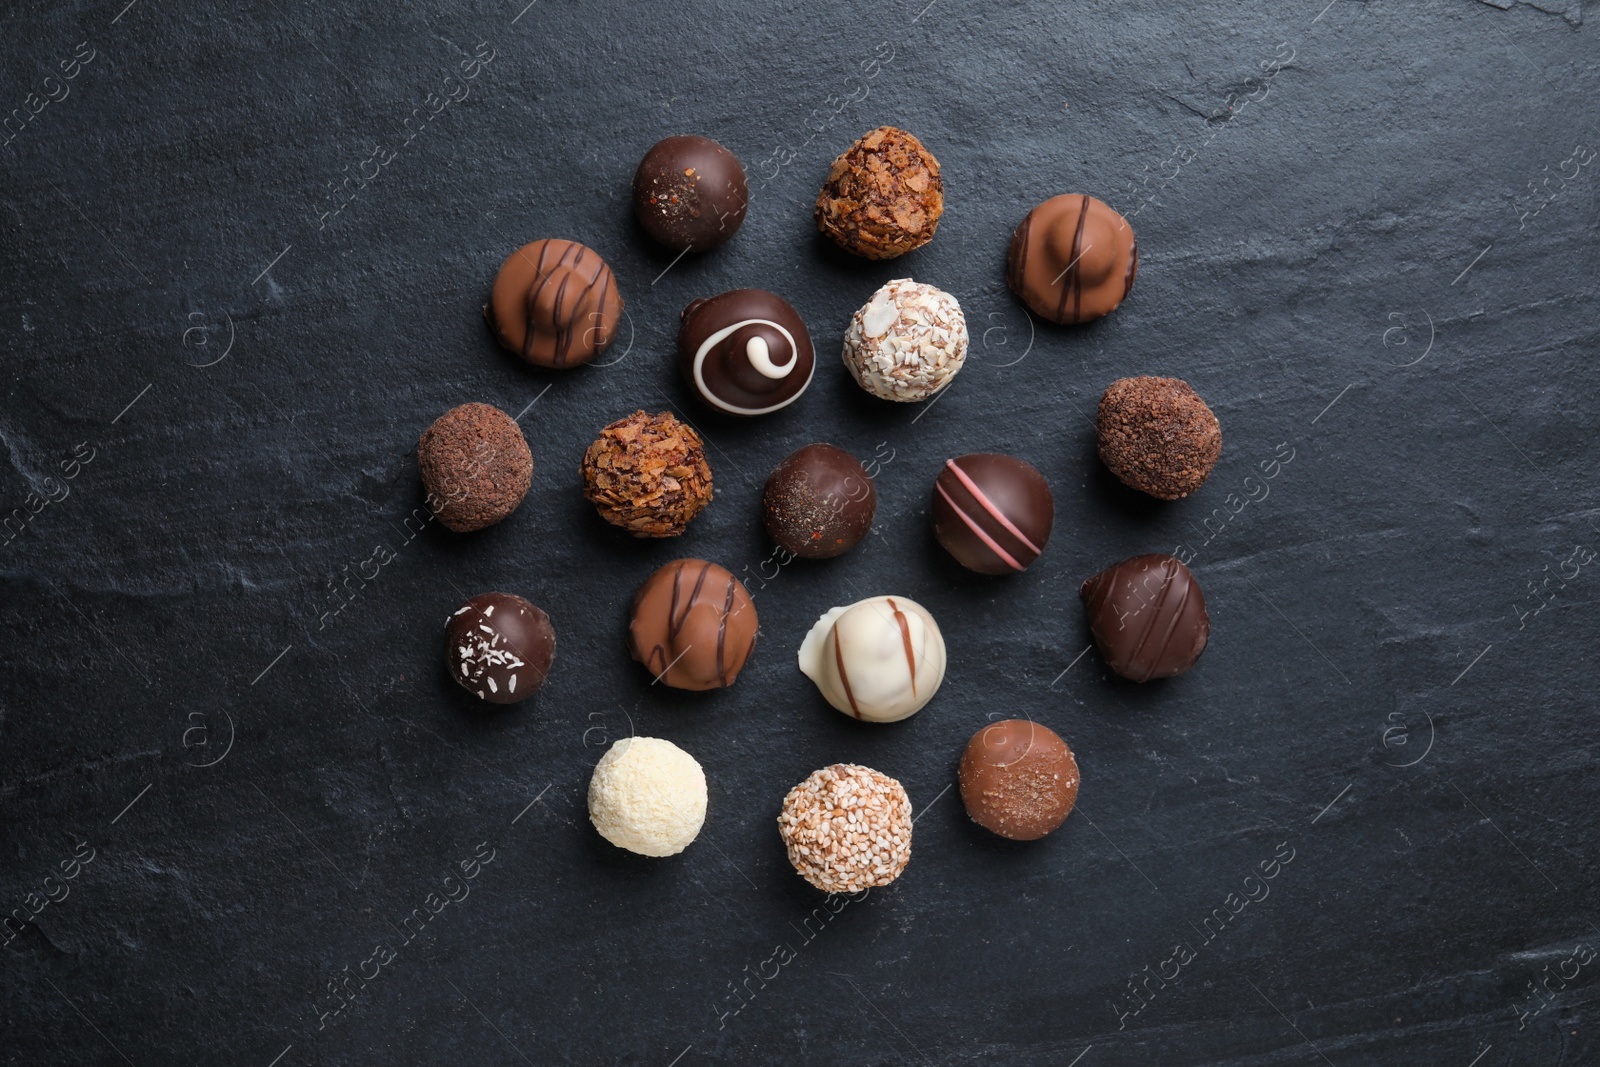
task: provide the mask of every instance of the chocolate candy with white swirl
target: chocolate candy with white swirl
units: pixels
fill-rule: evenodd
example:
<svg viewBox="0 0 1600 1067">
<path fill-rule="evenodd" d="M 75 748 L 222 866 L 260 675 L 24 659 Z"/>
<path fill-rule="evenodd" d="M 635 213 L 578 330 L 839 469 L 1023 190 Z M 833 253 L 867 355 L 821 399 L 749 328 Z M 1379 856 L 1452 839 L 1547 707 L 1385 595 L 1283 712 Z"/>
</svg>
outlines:
<svg viewBox="0 0 1600 1067">
<path fill-rule="evenodd" d="M 758 289 L 739 289 L 690 303 L 683 311 L 679 340 L 680 366 L 685 379 L 703 401 L 726 414 L 754 417 L 776 411 L 794 402 L 808 387 L 815 371 L 814 351 L 807 329 L 794 308 L 774 293 Z"/>
</svg>

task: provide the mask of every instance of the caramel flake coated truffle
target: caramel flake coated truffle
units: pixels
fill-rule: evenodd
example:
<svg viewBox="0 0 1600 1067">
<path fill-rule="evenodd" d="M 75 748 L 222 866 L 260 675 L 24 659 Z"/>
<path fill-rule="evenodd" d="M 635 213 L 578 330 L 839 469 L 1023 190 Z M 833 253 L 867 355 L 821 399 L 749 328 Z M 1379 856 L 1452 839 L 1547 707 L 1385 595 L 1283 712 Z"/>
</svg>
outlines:
<svg viewBox="0 0 1600 1067">
<path fill-rule="evenodd" d="M 755 647 L 759 620 L 748 590 L 734 575 L 721 566 L 700 559 L 682 559 L 658 569 L 637 590 L 633 603 L 628 643 L 630 655 L 649 669 L 656 679 L 673 688 L 699 691 L 731 686 Z"/>
<path fill-rule="evenodd" d="M 848 252 L 873 260 L 894 258 L 927 243 L 933 237 L 943 210 L 943 186 L 938 162 L 913 134 L 887 125 L 865 134 L 835 160 L 817 199 L 814 214 L 818 228 Z"/>
<path fill-rule="evenodd" d="M 855 312 L 846 330 L 842 353 L 844 362 L 860 386 L 881 399 L 905 402 L 925 401 L 949 383 L 964 365 L 969 345 L 967 325 L 958 301 L 946 291 L 908 279 L 895 279 L 878 289 L 867 303 Z"/>
<path fill-rule="evenodd" d="M 1073 808 L 1079 788 L 1079 773 L 1075 758 L 1065 742 L 1053 730 L 1031 721 L 1014 719 L 989 724 L 973 736 L 965 750 L 958 769 L 958 784 L 968 815 L 978 824 L 1000 836 L 1019 841 L 1037 840 L 1059 827 Z"/>
<path fill-rule="evenodd" d="M 903 871 L 910 859 L 913 817 L 910 799 L 900 782 L 871 768 L 853 764 L 835 764 L 816 771 L 787 794 L 777 823 L 792 866 L 813 886 L 828 893 L 851 893 L 889 884 Z"/>
<path fill-rule="evenodd" d="M 647 737 L 631 737 L 618 740 L 601 758 L 592 775 L 588 793 L 589 817 L 599 833 L 614 845 L 642 855 L 663 858 L 680 852 L 696 839 L 706 816 L 708 792 L 703 769 L 691 755 L 667 740 Z"/>
<path fill-rule="evenodd" d="M 1220 427 L 1215 415 L 1188 383 L 1176 378 L 1136 377 L 1117 380 L 1106 389 L 1099 406 L 1096 425 L 1099 456 L 1114 475 L 1126 485 L 1160 499 L 1173 500 L 1181 498 L 1201 487 L 1217 462 L 1221 451 Z"/>
<path fill-rule="evenodd" d="M 712 477 L 700 436 L 670 413 L 650 415 L 640 410 L 605 427 L 583 457 L 580 469 L 586 498 L 595 505 L 603 518 L 639 537 L 669 537 L 681 535 L 689 523 L 712 498 Z"/>
<path fill-rule="evenodd" d="M 1209 620 L 1202 592 L 1190 569 L 1174 556 L 1156 553 L 1137 556 L 1122 561 L 1086 580 L 1079 590 L 1087 610 L 1091 634 L 1105 661 L 1117 674 L 1136 682 L 1175 676 L 1192 668 L 1206 648 L 1209 635 Z"/>
<path fill-rule="evenodd" d="M 614 341 L 624 305 L 611 270 L 598 253 L 579 243 L 555 238 L 531 242 L 509 256 L 497 276 L 485 315 L 502 345 L 528 362 L 543 367 L 563 369 L 589 363 Z"/>
<path fill-rule="evenodd" d="M 1133 232 L 1126 220 L 1106 203 L 1085 194 L 1055 196 L 1034 208 L 1015 230 L 1009 249 L 1007 283 L 1032 311 L 1057 324 L 1076 324 L 1099 318 L 1113 311 L 1130 293 L 1137 272 L 1138 254 Z"/>
<path fill-rule="evenodd" d="M 533 466 L 532 455 L 520 428 L 510 416 L 490 405 L 470 402 L 447 411 L 424 432 L 418 444 L 418 461 L 429 504 L 443 525 L 455 532 L 473 532 L 501 521 L 515 510 L 530 488 Z"/>
</svg>

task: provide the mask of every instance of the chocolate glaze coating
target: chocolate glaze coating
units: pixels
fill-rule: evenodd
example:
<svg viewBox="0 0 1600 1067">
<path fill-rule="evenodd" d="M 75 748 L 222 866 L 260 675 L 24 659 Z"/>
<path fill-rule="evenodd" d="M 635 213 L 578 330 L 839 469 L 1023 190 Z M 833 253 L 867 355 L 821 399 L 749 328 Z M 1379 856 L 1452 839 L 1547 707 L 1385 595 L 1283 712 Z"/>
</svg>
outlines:
<svg viewBox="0 0 1600 1067">
<path fill-rule="evenodd" d="M 1037 314 L 1059 324 L 1083 323 L 1103 316 L 1115 309 L 1130 292 L 1137 272 L 1138 256 L 1134 233 L 1125 219 L 1110 206 L 1092 196 L 1073 194 L 1053 197 L 1034 208 L 1017 227 L 1009 247 L 1007 285 Z"/>
<path fill-rule="evenodd" d="M 497 277 L 484 315 L 503 346 L 531 364 L 561 369 L 587 364 L 607 348 L 615 338 L 624 304 L 611 271 L 599 254 L 579 243 L 557 238 L 532 242 L 508 256 Z"/>
<path fill-rule="evenodd" d="M 444 526 L 455 532 L 472 532 L 499 522 L 515 511 L 530 487 L 533 464 L 531 452 L 520 428 L 510 416 L 489 404 L 467 403 L 452 409 L 433 422 L 419 439 L 417 456 L 428 504 Z"/>
<path fill-rule="evenodd" d="M 725 568 L 700 559 L 681 559 L 656 570 L 637 590 L 633 603 L 628 642 L 630 655 L 668 686 L 689 690 L 707 690 L 731 685 L 753 650 L 759 625 L 753 602 L 743 584 Z"/>
<path fill-rule="evenodd" d="M 676 250 L 706 250 L 725 243 L 737 232 L 745 216 L 749 200 L 745 173 L 737 158 L 721 144 L 703 136 L 685 135 L 666 138 L 653 146 L 641 160 L 633 182 L 633 209 L 642 227 L 657 241 Z"/>
<path fill-rule="evenodd" d="M 1022 718 L 993 723 L 978 731 L 969 742 L 960 761 L 957 781 L 968 815 L 981 826 L 1003 837 L 1021 841 L 1037 840 L 1059 827 L 1075 805 L 1080 779 L 1075 757 L 1064 741 L 1048 727 Z"/>
<path fill-rule="evenodd" d="M 932 504 L 933 530 L 940 543 L 964 567 L 983 574 L 1002 575 L 1020 572 L 1038 558 L 1048 541 L 1053 527 L 1053 498 L 1044 476 L 1027 462 L 1005 455 L 982 453 L 947 460 L 935 481 Z"/>
<path fill-rule="evenodd" d="M 687 383 L 710 405 L 731 415 L 752 416 L 770 413 L 793 403 L 809 386 L 815 370 L 814 350 L 806 326 L 792 306 L 774 293 L 748 287 L 693 301 L 682 310 L 679 340 L 680 368 Z"/>
<path fill-rule="evenodd" d="M 1200 587 L 1189 569 L 1172 555 L 1146 554 L 1124 560 L 1086 580 L 1079 591 L 1087 609 L 1092 636 L 1107 664 L 1119 675 L 1137 682 L 1174 676 L 1191 669 L 1205 649 L 1209 633 L 1209 621 Z"/>
<path fill-rule="evenodd" d="M 839 556 L 860 542 L 871 529 L 877 502 L 876 486 L 860 462 L 851 454 L 829 443 L 810 444 L 789 455 L 774 469 L 766 484 L 762 502 L 765 524 L 771 538 L 781 547 L 803 558 L 820 559 Z"/>
<path fill-rule="evenodd" d="M 556 644 L 554 629 L 545 612 L 519 596 L 493 591 L 471 598 L 447 620 L 445 643 L 446 665 L 455 682 L 485 701 L 498 704 L 513 704 L 531 697 L 544 683 L 553 662 Z"/>
</svg>

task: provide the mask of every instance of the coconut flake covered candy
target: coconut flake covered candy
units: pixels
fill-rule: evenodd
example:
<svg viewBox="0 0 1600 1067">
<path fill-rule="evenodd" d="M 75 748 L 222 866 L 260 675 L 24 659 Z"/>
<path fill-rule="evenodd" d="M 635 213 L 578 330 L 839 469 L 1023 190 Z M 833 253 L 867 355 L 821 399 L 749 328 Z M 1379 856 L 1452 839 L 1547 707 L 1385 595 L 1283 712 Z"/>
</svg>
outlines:
<svg viewBox="0 0 1600 1067">
<path fill-rule="evenodd" d="M 639 854 L 658 857 L 676 854 L 692 843 L 703 825 L 707 806 L 707 786 L 702 768 L 692 756 L 667 740 L 645 737 L 631 737 L 618 740 L 599 761 L 591 779 L 588 797 L 590 818 L 599 833 L 614 845 Z"/>
<path fill-rule="evenodd" d="M 940 289 L 905 278 L 887 282 L 853 316 L 844 336 L 843 360 L 859 384 L 870 393 L 887 400 L 913 402 L 928 399 L 946 385 L 963 366 L 970 342 L 964 316 L 956 299 Z"/>
<path fill-rule="evenodd" d="M 778 821 L 779 830 L 792 865 L 810 884 L 828 893 L 849 893 L 889 884 L 903 871 L 910 859 L 913 817 L 910 799 L 900 782 L 871 768 L 853 764 L 836 764 L 815 771 L 786 795 Z"/>
</svg>

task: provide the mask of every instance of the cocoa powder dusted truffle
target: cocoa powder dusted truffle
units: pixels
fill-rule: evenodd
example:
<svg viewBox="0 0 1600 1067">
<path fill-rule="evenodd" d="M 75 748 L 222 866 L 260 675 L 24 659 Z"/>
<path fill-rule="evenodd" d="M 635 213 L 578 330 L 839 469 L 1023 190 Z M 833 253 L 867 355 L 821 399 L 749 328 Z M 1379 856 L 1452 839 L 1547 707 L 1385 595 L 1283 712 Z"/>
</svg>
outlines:
<svg viewBox="0 0 1600 1067">
<path fill-rule="evenodd" d="M 792 865 L 810 884 L 828 893 L 850 893 L 889 884 L 906 868 L 911 852 L 913 815 L 910 800 L 900 782 L 871 768 L 853 764 L 837 764 L 815 771 L 786 795 L 778 821 L 780 833 Z"/>
<path fill-rule="evenodd" d="M 933 286 L 898 278 L 883 285 L 854 315 L 845 332 L 842 360 L 863 389 L 885 400 L 912 402 L 928 399 L 949 383 L 964 365 L 970 341 L 964 315 L 955 297 Z"/>
<path fill-rule="evenodd" d="M 424 432 L 418 444 L 418 463 L 430 505 L 442 524 L 454 532 L 473 532 L 501 521 L 517 508 L 530 487 L 533 464 L 530 450 L 519 426 L 510 416 L 490 405 L 470 402 L 447 411 Z"/>
<path fill-rule="evenodd" d="M 943 209 L 943 186 L 938 162 L 914 135 L 891 126 L 882 126 L 864 135 L 835 160 L 816 201 L 814 216 L 819 230 L 848 252 L 873 260 L 890 259 L 919 247 L 933 238 Z"/>
<path fill-rule="evenodd" d="M 1021 841 L 1038 840 L 1060 826 L 1074 806 L 1079 786 L 1079 771 L 1072 751 L 1053 730 L 1027 719 L 1013 719 L 992 723 L 976 733 L 966 747 L 958 769 L 958 783 L 965 808 L 974 822 L 1003 837 Z"/>
<path fill-rule="evenodd" d="M 668 537 L 682 535 L 688 524 L 712 498 L 712 476 L 699 435 L 669 412 L 652 415 L 640 410 L 605 427 L 583 457 L 581 469 L 585 498 L 595 505 L 603 518 L 639 537 Z"/>
<path fill-rule="evenodd" d="M 1163 500 L 1177 500 L 1201 487 L 1220 456 L 1221 438 L 1218 420 L 1203 400 L 1186 382 L 1176 378 L 1136 377 L 1117 380 L 1106 389 L 1099 406 L 1096 426 L 1099 456 L 1117 478 L 1131 487 Z"/>
</svg>

